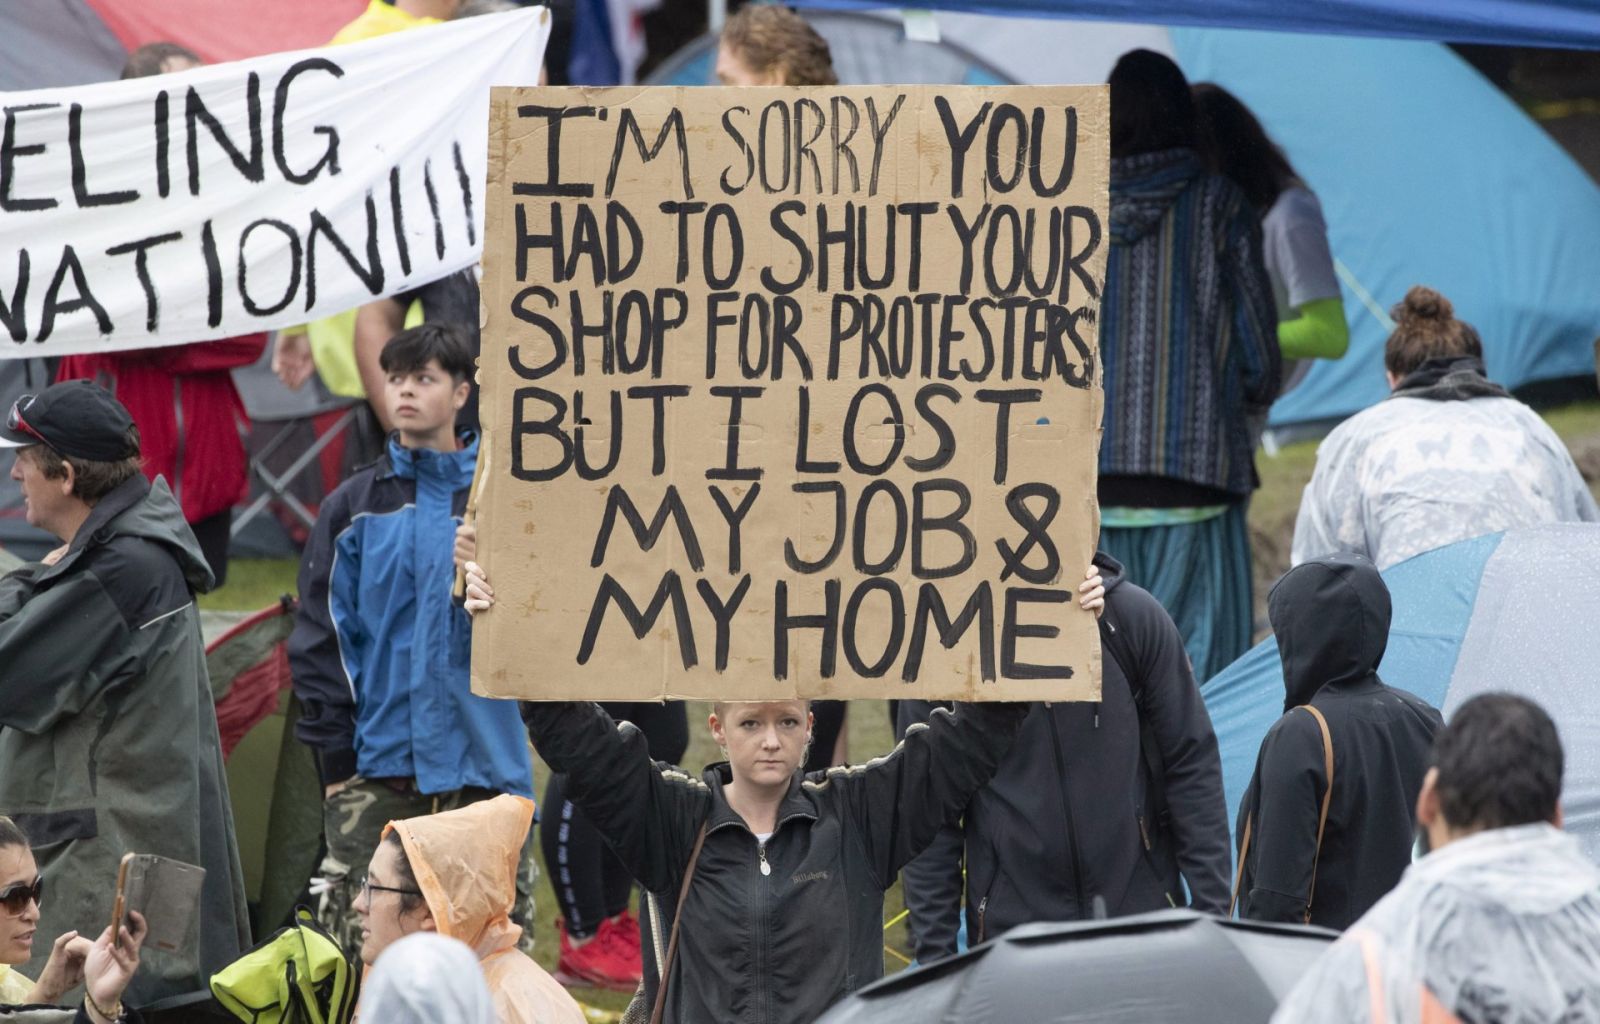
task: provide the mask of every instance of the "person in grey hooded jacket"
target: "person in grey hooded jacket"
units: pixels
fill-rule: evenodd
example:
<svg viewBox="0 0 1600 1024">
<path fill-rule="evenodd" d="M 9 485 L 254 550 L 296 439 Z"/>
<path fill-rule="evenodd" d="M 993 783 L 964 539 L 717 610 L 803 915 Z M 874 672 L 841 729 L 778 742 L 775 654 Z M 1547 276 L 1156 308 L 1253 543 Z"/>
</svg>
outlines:
<svg viewBox="0 0 1600 1024">
<path fill-rule="evenodd" d="M 1240 809 L 1235 836 L 1244 846 L 1237 895 L 1242 918 L 1312 924 L 1343 930 L 1395 886 L 1410 861 L 1415 822 L 1413 811 L 1426 772 L 1431 744 L 1442 723 L 1439 711 L 1412 693 L 1386 685 L 1376 673 L 1386 647 L 1391 617 L 1391 597 L 1375 566 L 1360 555 L 1340 554 L 1312 560 L 1290 570 L 1269 594 L 1269 613 L 1283 666 L 1285 713 L 1268 731 Z M 1306 704 L 1324 716 L 1332 742 L 1334 770 L 1330 795 L 1323 731 Z M 1324 796 L 1329 795 L 1325 829 L 1318 830 Z"/>
<path fill-rule="evenodd" d="M 160 855 L 206 868 L 198 925 L 188 946 L 174 953 L 151 948 L 127 995 L 132 1003 L 205 988 L 208 977 L 250 945 L 243 882 L 194 593 L 210 589 L 212 575 L 165 480 L 147 482 L 139 470 L 138 434 L 125 408 L 96 384 L 74 380 L 17 400 L 0 432 L 0 443 L 20 448 L 12 475 L 22 486 L 28 521 L 64 541 L 60 547 L 0 579 L 0 664 L 6 668 L 0 699 L 0 810 L 26 831 L 51 897 L 42 906 L 39 933 L 52 936 L 74 929 L 94 934 L 110 921 L 120 858 L 128 852 Z M 26 972 L 37 974 L 50 948 L 42 942 Z"/>
<path fill-rule="evenodd" d="M 1296 522 L 1291 555 L 1292 564 L 1338 550 L 1366 555 L 1381 570 L 1419 554 L 1465 539 L 1514 528 L 1550 523 L 1600 521 L 1600 509 L 1560 436 L 1534 411 L 1486 376 L 1482 339 L 1471 325 L 1454 317 L 1452 304 L 1436 291 L 1417 285 L 1390 311 L 1396 325 L 1385 346 L 1384 367 L 1392 395 L 1342 422 L 1319 444 L 1314 472 L 1305 489 Z"/>
</svg>

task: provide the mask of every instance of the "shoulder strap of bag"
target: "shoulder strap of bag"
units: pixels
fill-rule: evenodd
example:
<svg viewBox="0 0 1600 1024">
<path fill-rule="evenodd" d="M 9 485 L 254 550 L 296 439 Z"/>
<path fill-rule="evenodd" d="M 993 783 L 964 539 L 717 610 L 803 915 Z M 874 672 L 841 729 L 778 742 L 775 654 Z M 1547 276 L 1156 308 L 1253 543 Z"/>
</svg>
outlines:
<svg viewBox="0 0 1600 1024">
<path fill-rule="evenodd" d="M 1121 672 L 1130 690 L 1138 719 L 1141 756 L 1148 774 L 1153 805 L 1145 809 L 1153 826 L 1165 828 L 1166 806 L 1164 759 L 1149 716 L 1145 709 L 1146 681 L 1136 668 L 1124 632 L 1119 629 L 1109 603 L 1099 621 L 1102 651 L 1109 653 Z"/>
<path fill-rule="evenodd" d="M 1239 850 L 1228 917 L 1233 918 L 1237 910 L 1244 871 L 1252 835 L 1253 813 L 1247 816 Z"/>
<path fill-rule="evenodd" d="M 1304 917 L 1305 923 L 1311 923 L 1311 909 L 1315 891 L 1317 868 L 1330 806 L 1334 777 L 1334 752 L 1330 729 L 1324 715 L 1311 704 L 1300 705 L 1315 718 L 1322 736 L 1326 785 L 1321 803 L 1310 887 L 1308 892 Z"/>
<path fill-rule="evenodd" d="M 1321 803 L 1312 872 L 1311 885 L 1304 914 L 1304 922 L 1310 924 L 1312 900 L 1314 896 L 1317 867 L 1331 801 L 1334 765 L 1333 747 L 1331 733 L 1325 718 L 1319 710 L 1308 704 L 1299 706 L 1310 713 L 1317 722 L 1322 735 L 1325 773 L 1327 782 Z M 1252 836 L 1253 818 L 1253 814 L 1247 816 L 1241 840 L 1228 916 L 1233 917 L 1237 909 L 1246 861 Z"/>
<path fill-rule="evenodd" d="M 655 1001 L 650 1020 L 651 1024 L 660 1024 L 663 1018 L 665 999 L 671 967 L 675 957 L 683 908 L 707 833 L 707 823 L 702 823 L 686 867 L 673 920 L 665 959 L 658 972 L 658 986 Z"/>
</svg>

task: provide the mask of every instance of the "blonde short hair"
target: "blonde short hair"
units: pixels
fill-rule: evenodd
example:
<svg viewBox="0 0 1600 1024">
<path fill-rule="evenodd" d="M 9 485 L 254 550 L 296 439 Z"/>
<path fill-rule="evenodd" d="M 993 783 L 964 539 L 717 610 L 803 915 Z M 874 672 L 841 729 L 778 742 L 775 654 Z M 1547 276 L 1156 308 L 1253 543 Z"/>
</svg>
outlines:
<svg viewBox="0 0 1600 1024">
<path fill-rule="evenodd" d="M 726 717 L 726 712 L 729 705 L 737 703 L 775 703 L 779 701 L 714 701 L 712 707 L 715 714 L 721 719 Z M 809 713 L 811 701 L 810 699 L 800 698 L 799 700 Z"/>
</svg>

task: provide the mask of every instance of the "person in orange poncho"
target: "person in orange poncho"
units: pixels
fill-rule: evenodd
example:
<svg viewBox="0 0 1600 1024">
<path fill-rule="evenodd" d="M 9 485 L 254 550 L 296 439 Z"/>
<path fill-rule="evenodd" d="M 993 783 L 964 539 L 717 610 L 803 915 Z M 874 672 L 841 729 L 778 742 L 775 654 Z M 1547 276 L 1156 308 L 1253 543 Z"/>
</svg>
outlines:
<svg viewBox="0 0 1600 1024">
<path fill-rule="evenodd" d="M 369 865 L 368 874 L 354 907 L 363 920 L 361 958 L 369 968 L 388 945 L 413 932 L 432 931 L 464 942 L 477 955 L 492 997 L 498 1024 L 584 1024 L 582 1009 L 550 975 L 516 947 L 522 929 L 510 920 L 521 853 L 534 814 L 534 803 L 522 797 L 504 795 L 457 810 L 390 822 Z"/>
</svg>

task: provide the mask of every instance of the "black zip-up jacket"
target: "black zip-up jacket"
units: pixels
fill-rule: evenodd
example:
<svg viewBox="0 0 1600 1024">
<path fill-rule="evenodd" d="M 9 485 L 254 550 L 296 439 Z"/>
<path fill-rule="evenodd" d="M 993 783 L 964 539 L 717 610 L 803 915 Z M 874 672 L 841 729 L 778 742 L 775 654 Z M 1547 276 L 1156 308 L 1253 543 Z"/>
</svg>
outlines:
<svg viewBox="0 0 1600 1024">
<path fill-rule="evenodd" d="M 1238 815 L 1238 837 L 1250 819 L 1252 834 L 1240 886 L 1241 917 L 1300 923 L 1310 899 L 1311 923 L 1339 930 L 1349 926 L 1397 883 L 1410 861 L 1415 828 L 1414 809 L 1442 715 L 1419 697 L 1384 684 L 1375 673 L 1386 647 L 1391 615 L 1390 595 L 1374 565 L 1358 554 L 1338 554 L 1308 561 L 1290 570 L 1271 591 L 1268 607 L 1282 662 L 1286 697 L 1284 715 L 1267 733 Z M 1316 838 L 1321 802 L 1327 786 L 1322 735 L 1312 714 L 1295 708 L 1309 702 L 1327 719 L 1334 750 L 1334 785 L 1319 859 Z"/>
<path fill-rule="evenodd" d="M 726 802 L 722 787 L 732 779 L 726 762 L 709 767 L 700 779 L 650 759 L 645 736 L 627 722 L 619 727 L 593 703 L 528 703 L 523 712 L 534 746 L 553 769 L 568 774 L 568 794 L 586 813 L 648 894 L 643 920 L 646 997 L 653 1002 L 684 871 L 702 822 L 708 826 L 705 843 L 685 902 L 664 1016 L 666 1024 L 810 1024 L 838 999 L 882 976 L 882 896 L 904 864 L 924 848 L 993 774 L 1029 707 L 1021 703 L 961 704 L 909 732 L 892 753 L 863 765 L 795 777 L 765 849 L 766 875 L 755 835 Z"/>
<path fill-rule="evenodd" d="M 962 900 L 963 846 L 965 855 L 968 940 L 972 945 L 1026 922 L 1088 919 L 1097 895 L 1113 917 L 1183 905 L 1186 879 L 1195 909 L 1223 914 L 1229 901 L 1229 831 L 1217 741 L 1176 626 L 1153 596 L 1124 579 L 1122 565 L 1105 554 L 1095 555 L 1107 588 L 1100 703 L 1034 703 L 1018 738 L 992 781 L 974 796 L 961 822 L 946 827 L 928 850 L 903 870 L 903 886 L 920 963 L 954 954 Z M 1162 761 L 1164 800 L 1155 793 L 1141 751 L 1141 713 L 1134 703 L 1136 689 Z M 927 718 L 931 704 L 902 700 L 898 714 L 901 727 Z M 1136 680 L 1129 680 L 1110 648 L 1115 642 L 1127 655 Z"/>
</svg>

